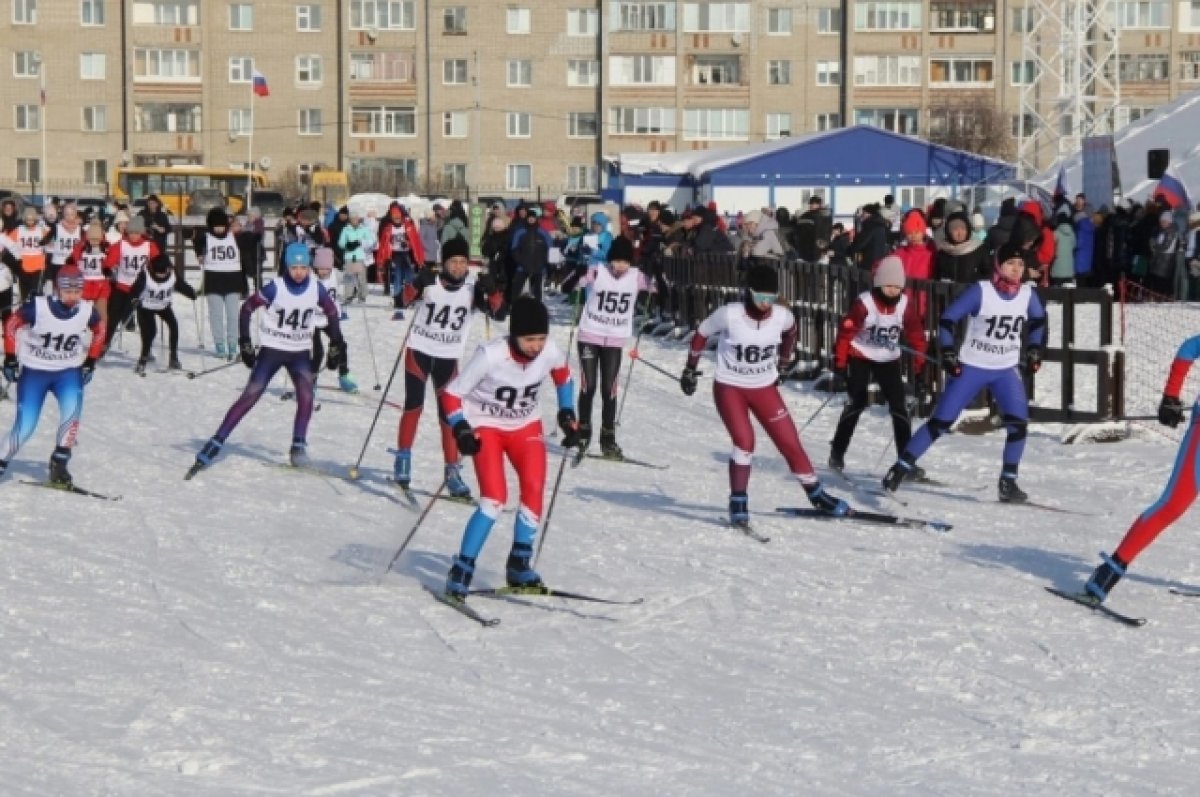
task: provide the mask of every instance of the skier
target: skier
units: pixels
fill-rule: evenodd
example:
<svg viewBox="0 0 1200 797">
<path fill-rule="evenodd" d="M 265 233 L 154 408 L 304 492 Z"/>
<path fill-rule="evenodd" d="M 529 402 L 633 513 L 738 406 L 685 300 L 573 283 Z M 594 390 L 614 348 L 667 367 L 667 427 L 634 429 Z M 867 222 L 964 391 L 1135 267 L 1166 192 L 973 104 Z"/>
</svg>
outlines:
<svg viewBox="0 0 1200 797">
<path fill-rule="evenodd" d="M 951 377 L 929 420 L 909 442 L 882 481 L 884 489 L 894 494 L 903 480 L 915 473 L 916 462 L 942 434 L 946 433 L 969 402 L 984 389 L 988 389 L 998 404 L 1007 433 L 998 488 L 1000 502 L 1021 503 L 1029 497 L 1017 484 L 1018 469 L 1025 445 L 1029 406 L 1018 365 L 1022 360 L 1021 352 L 1023 332 L 1028 344 L 1023 359 L 1024 370 L 1034 374 L 1040 367 L 1047 322 L 1045 310 L 1030 286 L 1021 282 L 1026 264 L 1024 252 L 1012 241 L 1001 246 L 996 253 L 993 277 L 969 285 L 940 316 L 939 341 L 942 367 Z M 954 348 L 956 327 L 964 318 L 968 320 L 965 337 L 957 352 Z"/>
<path fill-rule="evenodd" d="M 602 410 L 600 440 L 601 452 L 606 458 L 623 459 L 623 452 L 616 442 L 615 427 L 617 408 L 618 380 L 624 345 L 632 336 L 637 293 L 651 290 L 650 282 L 639 269 L 632 267 L 634 252 L 632 242 L 624 236 L 616 236 L 608 249 L 608 264 L 592 267 L 579 284 L 589 289 L 579 323 L 578 349 L 581 371 L 581 387 L 578 404 L 580 448 L 587 449 L 592 437 L 592 409 L 597 387 L 601 387 Z M 602 381 L 597 384 L 597 370 Z"/>
<path fill-rule="evenodd" d="M 145 237 L 145 219 L 139 215 L 127 223 L 125 236 L 109 246 L 103 267 L 115 271 L 115 279 L 109 301 L 109 310 L 106 325 L 106 340 L 111 344 L 112 337 L 118 326 L 124 323 L 133 311 L 133 298 L 140 291 L 146 266 L 158 257 L 159 251 L 156 245 Z"/>
<path fill-rule="evenodd" d="M 45 272 L 45 280 L 53 284 L 54 276 L 61 267 L 66 264 L 74 251 L 84 236 L 84 230 L 80 220 L 77 207 L 73 203 L 65 206 L 62 219 L 51 225 L 50 230 L 51 240 L 47 243 L 47 248 L 50 255 L 50 262 Z"/>
<path fill-rule="evenodd" d="M 1193 406 L 1187 432 L 1181 442 L 1174 466 L 1163 494 L 1135 520 L 1112 555 L 1101 554 L 1103 560 L 1086 583 L 1085 591 L 1097 604 L 1103 602 L 1137 556 L 1155 540 L 1158 535 L 1182 516 L 1196 499 L 1200 483 L 1197 475 L 1200 471 L 1200 398 Z M 1159 423 L 1174 428 L 1184 421 L 1184 407 L 1179 397 L 1192 364 L 1200 357 L 1200 336 L 1192 336 L 1180 346 L 1171 367 L 1158 412 Z"/>
<path fill-rule="evenodd" d="M 47 393 L 53 393 L 58 403 L 60 416 L 55 449 L 50 460 L 48 481 L 53 486 L 69 488 L 73 482 L 67 467 L 78 434 L 84 387 L 92 378 L 97 360 L 102 356 L 105 346 L 105 329 L 91 303 L 82 299 L 84 279 L 77 266 L 69 265 L 60 268 L 56 277 L 57 297 L 31 296 L 4 326 L 5 357 L 3 367 L 5 378 L 17 384 L 17 412 L 0 461 L 0 476 L 6 471 L 12 458 L 35 431 Z M 93 333 L 91 343 L 85 348 L 82 342 L 83 334 L 89 330 Z"/>
<path fill-rule="evenodd" d="M 486 275 L 476 280 L 469 280 L 469 244 L 460 236 L 453 236 L 440 248 L 444 266 L 439 274 L 425 269 L 404 289 L 403 306 L 409 307 L 420 298 L 405 354 L 405 393 L 404 408 L 399 422 L 397 451 L 394 461 L 394 479 L 404 489 L 409 488 L 412 476 L 412 449 L 425 399 L 426 382 L 432 377 L 436 396 L 440 398 L 447 386 L 458 374 L 458 363 L 464 352 L 472 314 L 475 309 L 501 321 L 505 317 L 503 297 L 491 277 Z M 461 476 L 461 456 L 445 413 L 439 413 L 447 490 L 453 498 L 469 499 L 472 492 Z"/>
<path fill-rule="evenodd" d="M 834 372 L 845 380 L 849 400 L 844 408 L 831 444 L 829 467 L 839 471 L 845 467 L 844 457 L 860 415 L 868 405 L 868 388 L 872 380 L 878 384 L 888 403 L 897 451 L 903 451 L 911 437 L 911 427 L 905 396 L 898 343 L 903 337 L 911 349 L 923 354 L 926 345 L 919 303 L 903 293 L 906 280 L 904 262 L 896 255 L 888 255 L 881 260 L 874 272 L 872 289 L 859 295 L 840 324 L 835 345 Z M 918 355 L 914 363 L 914 378 L 918 379 L 925 359 Z M 919 469 L 914 468 L 910 475 L 912 479 Z"/>
<path fill-rule="evenodd" d="M 536 588 L 543 586 L 540 576 L 532 567 L 533 545 L 541 516 L 547 464 L 538 396 L 540 385 L 548 373 L 557 387 L 558 420 L 564 449 L 578 445 L 578 426 L 573 408 L 573 385 L 566 355 L 549 337 L 549 316 L 545 305 L 530 297 L 520 297 L 512 305 L 508 337 L 482 344 L 462 372 L 442 391 L 442 409 L 452 426 L 460 452 L 473 457 L 480 488 L 479 504 L 466 526 L 458 553 L 447 576 L 445 595 L 462 600 L 468 593 L 478 556 L 507 499 L 503 460 L 506 455 L 516 471 L 520 487 L 520 505 L 515 522 L 514 539 L 506 564 L 506 581 L 510 586 Z"/>
<path fill-rule="evenodd" d="M 196 231 L 193 243 L 195 252 L 203 270 L 202 292 L 206 299 L 212 335 L 217 356 L 233 361 L 239 354 L 234 338 L 238 328 L 238 309 L 241 298 L 246 292 L 246 281 L 242 270 L 240 250 L 227 213 L 222 208 L 211 208 L 206 216 L 206 229 Z"/>
<path fill-rule="evenodd" d="M 337 308 L 323 287 L 310 275 L 311 257 L 307 245 L 300 243 L 289 244 L 284 254 L 285 273 L 269 282 L 243 304 L 240 311 L 238 348 L 242 361 L 251 371 L 250 379 L 241 395 L 230 408 L 217 431 L 197 455 L 196 460 L 186 478 L 190 478 L 213 462 L 231 432 L 261 397 L 271 379 L 280 368 L 285 368 L 292 380 L 297 402 L 289 460 L 294 467 L 308 467 L 310 463 L 306 450 L 307 427 L 313 411 L 313 365 L 310 352 L 317 313 L 324 313 L 331 342 L 327 365 L 332 371 L 347 360 L 346 346 L 340 330 Z M 250 337 L 250 323 L 255 310 L 264 308 L 259 324 L 261 348 L 256 352 Z"/>
<path fill-rule="evenodd" d="M 778 303 L 778 272 L 769 265 L 755 265 L 748 271 L 744 301 L 722 305 L 700 324 L 692 340 L 688 358 L 679 383 L 685 396 L 693 395 L 698 384 L 696 366 L 709 338 L 724 331 L 717 348 L 717 366 L 713 391 L 716 408 L 734 443 L 729 460 L 730 502 L 730 523 L 741 528 L 749 525 L 748 488 L 755 440 L 750 414 L 757 419 L 785 459 L 791 473 L 799 481 L 813 507 L 840 516 L 848 514 L 849 504 L 825 491 L 805 451 L 795 425 L 778 390 L 778 362 L 788 362 L 798 333 L 792 311 Z"/>
<path fill-rule="evenodd" d="M 100 315 L 102 321 L 107 327 L 107 309 L 111 288 L 108 271 L 104 265 L 109 246 L 105 238 L 103 227 L 97 219 L 88 224 L 84 239 L 78 243 L 68 261 L 78 266 L 83 274 L 84 282 L 83 300 L 92 302 Z"/>
<path fill-rule="evenodd" d="M 339 303 L 340 279 L 334 267 L 334 252 L 329 246 L 321 246 L 313 254 L 313 263 L 317 278 L 339 310 L 339 320 L 348 320 L 348 315 Z M 316 329 L 313 335 L 312 362 L 314 377 L 314 390 L 324 356 L 325 350 L 321 339 L 323 335 L 328 338 L 327 325 L 323 316 L 318 316 L 315 321 Z M 358 386 L 349 372 L 348 362 L 344 359 L 338 366 L 338 383 L 341 390 L 353 394 L 358 392 Z"/>
<path fill-rule="evenodd" d="M 136 312 L 141 338 L 141 352 L 134 370 L 140 375 L 144 375 L 156 335 L 157 325 L 156 320 L 160 318 L 167 327 L 169 352 L 168 370 L 182 370 L 182 365 L 178 357 L 179 327 L 172 305 L 173 293 L 178 292 L 195 302 L 198 293 L 185 281 L 177 280 L 174 268 L 168 255 L 163 253 L 150 263 L 146 273 Z"/>
</svg>

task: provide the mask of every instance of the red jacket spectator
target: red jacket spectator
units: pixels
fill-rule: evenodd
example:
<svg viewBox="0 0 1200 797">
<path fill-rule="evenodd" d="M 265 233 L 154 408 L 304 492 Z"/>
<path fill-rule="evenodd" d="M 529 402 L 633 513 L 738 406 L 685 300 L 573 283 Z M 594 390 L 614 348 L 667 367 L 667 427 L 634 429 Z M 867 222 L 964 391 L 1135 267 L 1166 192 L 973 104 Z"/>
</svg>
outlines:
<svg viewBox="0 0 1200 797">
<path fill-rule="evenodd" d="M 378 235 L 378 262 L 385 264 L 390 261 L 395 244 L 393 236 L 402 234 L 406 236 L 414 265 L 418 269 L 426 261 L 418 227 L 406 213 L 398 202 L 392 202 L 385 218 L 380 221 Z"/>
</svg>

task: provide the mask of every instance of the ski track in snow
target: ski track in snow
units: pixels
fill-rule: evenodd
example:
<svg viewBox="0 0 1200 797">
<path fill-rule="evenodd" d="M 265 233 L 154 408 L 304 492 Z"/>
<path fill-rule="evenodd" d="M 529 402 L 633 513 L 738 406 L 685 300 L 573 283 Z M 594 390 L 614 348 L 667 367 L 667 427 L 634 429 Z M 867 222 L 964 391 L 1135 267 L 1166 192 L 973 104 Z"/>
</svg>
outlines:
<svg viewBox="0 0 1200 797">
<path fill-rule="evenodd" d="M 1047 595 L 1041 585 L 1077 586 L 1162 486 L 1175 452 L 1169 441 L 1134 440 L 1104 445 L 1061 446 L 1057 426 L 1032 428 L 1021 483 L 1037 500 L 1097 514 L 1081 518 L 993 504 L 1003 434 L 946 436 L 921 463 L 935 477 L 988 490 L 911 489 L 905 514 L 951 521 L 951 534 L 770 516 L 775 506 L 804 504 L 802 492 L 761 432 L 750 495 L 757 528 L 772 539 L 763 546 L 713 522 L 725 513 L 727 437 L 713 411 L 710 375 L 691 399 L 650 368 L 636 368 L 619 438 L 628 455 L 671 466 L 662 472 L 592 460 L 566 472 L 538 569 L 551 585 L 603 596 L 647 599 L 642 606 L 605 606 L 544 599 L 472 600 L 501 626 L 484 630 L 430 599 L 421 586 L 441 584 L 471 508 L 437 505 L 391 574 L 378 578 L 417 515 L 386 497 L 398 412 L 385 406 L 356 483 L 261 466 L 286 460 L 294 404 L 278 401 L 281 378 L 234 434 L 216 465 L 187 483 L 181 477 L 247 378 L 240 366 L 198 380 L 132 373 L 133 336 L 126 335 L 89 386 L 73 472 L 81 486 L 125 497 L 114 504 L 20 486 L 17 478 L 41 478 L 53 443 L 54 403 L 0 487 L 1 566 L 0 791 L 6 795 L 797 795 L 1191 795 L 1200 758 L 1199 698 L 1191 655 L 1200 652 L 1195 604 L 1167 594 L 1166 586 L 1200 583 L 1190 518 L 1159 538 L 1113 595 L 1113 607 L 1151 618 L 1143 630 L 1126 629 Z M 362 398 L 329 403 L 313 418 L 309 439 L 313 459 L 341 472 L 354 462 L 377 402 L 361 317 L 345 323 Z M 882 474 L 891 426 L 880 408 L 864 415 L 847 458 L 851 472 Z M 391 322 L 378 295 L 367 312 L 384 384 L 408 321 Z M 415 455 L 415 485 L 432 490 L 441 476 L 440 448 L 430 397 Z M 478 585 L 500 584 L 513 520 L 505 514 L 480 558 Z M 803 434 L 814 463 L 824 462 L 838 411 L 834 400 Z M 642 355 L 673 372 L 683 367 L 683 346 L 643 337 Z M 178 300 L 185 366 L 201 367 L 189 301 Z M 784 396 L 801 424 L 824 398 L 789 384 Z M 552 299 L 556 340 L 566 345 L 565 308 Z M 11 424 L 15 404 L 0 402 L 0 424 Z M 865 507 L 891 508 L 831 487 Z M 399 378 L 388 398 L 403 400 Z"/>
</svg>

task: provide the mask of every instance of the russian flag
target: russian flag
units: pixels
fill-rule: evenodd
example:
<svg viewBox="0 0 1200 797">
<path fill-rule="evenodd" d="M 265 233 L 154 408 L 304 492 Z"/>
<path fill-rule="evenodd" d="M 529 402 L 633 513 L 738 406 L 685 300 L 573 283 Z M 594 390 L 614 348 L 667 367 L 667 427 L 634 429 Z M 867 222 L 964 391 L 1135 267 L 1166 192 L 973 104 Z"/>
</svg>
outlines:
<svg viewBox="0 0 1200 797">
<path fill-rule="evenodd" d="M 1153 193 L 1156 199 L 1161 198 L 1173 210 L 1181 208 L 1191 210 L 1191 202 L 1185 186 L 1181 181 L 1168 173 L 1164 173 Z"/>
<path fill-rule="evenodd" d="M 256 69 L 252 71 L 252 81 L 254 94 L 260 97 L 269 97 L 269 91 L 266 79 L 262 73 Z"/>
</svg>

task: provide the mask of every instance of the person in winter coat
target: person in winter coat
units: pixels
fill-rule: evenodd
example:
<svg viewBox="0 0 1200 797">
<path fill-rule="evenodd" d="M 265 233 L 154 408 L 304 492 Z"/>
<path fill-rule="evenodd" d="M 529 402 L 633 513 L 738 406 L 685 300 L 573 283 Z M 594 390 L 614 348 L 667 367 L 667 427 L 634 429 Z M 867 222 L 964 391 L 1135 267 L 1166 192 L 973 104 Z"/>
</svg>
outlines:
<svg viewBox="0 0 1200 797">
<path fill-rule="evenodd" d="M 1065 206 L 1060 209 L 1055 217 L 1054 237 L 1056 254 L 1050 270 L 1050 281 L 1052 285 L 1060 286 L 1074 283 L 1075 277 L 1074 253 L 1077 242 L 1074 225 L 1071 219 L 1069 209 Z"/>
<path fill-rule="evenodd" d="M 1090 287 L 1093 283 L 1093 261 L 1095 249 L 1095 227 L 1091 213 L 1091 207 L 1086 205 L 1074 213 L 1073 220 L 1075 231 L 1075 246 L 1073 252 L 1074 271 L 1077 285 L 1084 287 Z"/>
<path fill-rule="evenodd" d="M 1182 241 L 1171 210 L 1165 208 L 1159 215 L 1159 231 L 1150 241 L 1151 256 L 1148 269 L 1147 286 L 1150 290 L 1171 297 L 1174 287 L 1179 255 L 1183 250 Z"/>
<path fill-rule="evenodd" d="M 607 262 L 609 248 L 613 240 L 613 236 L 609 229 L 609 218 L 605 212 L 594 212 L 590 219 L 590 234 L 585 237 L 585 251 L 588 267 L 599 267 Z M 530 209 L 530 213 L 536 214 L 539 210 L 535 207 Z M 595 241 L 590 240 L 594 235 Z"/>
<path fill-rule="evenodd" d="M 232 223 L 232 229 L 238 246 L 243 275 L 253 290 L 257 290 L 262 280 L 262 265 L 265 260 L 265 251 L 263 245 L 263 234 L 260 230 L 256 230 L 252 221 L 240 216 L 234 219 Z M 243 291 L 242 296 L 248 296 L 250 291 Z"/>
<path fill-rule="evenodd" d="M 511 239 L 512 229 L 508 214 L 502 211 L 489 216 L 481 242 L 481 251 L 488 273 L 492 275 L 503 295 L 508 296 L 513 270 L 511 255 Z"/>
<path fill-rule="evenodd" d="M 17 204 L 12 198 L 0 200 L 0 234 L 11 234 L 21 223 L 21 219 L 17 209 Z"/>
<path fill-rule="evenodd" d="M 723 231 L 724 223 L 712 208 L 707 206 L 701 206 L 694 210 L 694 225 L 691 230 L 687 245 L 691 253 L 699 255 L 726 254 L 734 251 L 734 246 L 727 234 Z"/>
<path fill-rule="evenodd" d="M 160 200 L 156 194 L 150 194 L 147 198 L 144 206 L 137 215 L 144 217 L 148 236 L 160 251 L 166 251 L 168 235 L 171 231 L 172 227 L 169 216 L 164 210 Z"/>
<path fill-rule="evenodd" d="M 739 246 L 739 253 L 747 257 L 762 258 L 782 258 L 784 251 L 777 234 L 778 226 L 773 218 L 758 211 L 752 211 L 743 218 L 742 236 Z"/>
<path fill-rule="evenodd" d="M 512 259 L 515 267 L 509 293 L 509 303 L 510 307 L 521 295 L 527 281 L 533 298 L 541 303 L 542 297 L 544 276 L 549 259 L 549 252 L 553 244 L 552 238 L 538 225 L 540 210 L 536 205 L 528 209 L 523 225 L 514 230 L 511 242 Z M 605 254 L 611 241 L 611 233 L 604 247 Z"/>
<path fill-rule="evenodd" d="M 1042 286 L 1048 285 L 1050 265 L 1054 262 L 1055 252 L 1055 245 L 1052 227 L 1044 221 L 1043 209 L 1040 203 L 1034 200 L 1028 200 L 1020 205 L 1010 240 L 1016 242 L 1023 250 L 1033 253 L 1033 258 L 1026 258 L 1026 273 L 1023 281 L 1033 281 Z"/>
<path fill-rule="evenodd" d="M 343 228 L 339 237 L 338 246 L 344 253 L 344 280 L 347 286 L 342 304 L 348 303 L 353 297 L 365 302 L 367 291 L 365 276 L 368 252 L 373 240 L 371 231 L 363 222 L 358 213 L 352 212 L 349 218 L 349 223 Z"/>
<path fill-rule="evenodd" d="M 989 278 L 992 268 L 991 257 L 980 239 L 973 235 L 967 214 L 963 211 L 950 214 L 945 222 L 945 239 L 939 243 L 934 265 L 934 279 L 945 280 L 960 284 L 966 284 Z"/>
<path fill-rule="evenodd" d="M 426 259 L 424 263 L 426 268 L 435 268 L 439 262 L 441 245 L 439 234 L 438 218 L 431 207 L 419 222 L 419 232 Z"/>
<path fill-rule="evenodd" d="M 403 287 L 411 282 L 420 266 L 425 260 L 423 247 L 417 226 L 398 202 L 393 201 L 389 206 L 388 214 L 380 223 L 378 237 L 378 264 L 389 269 L 391 290 L 394 305 L 393 320 L 403 320 Z"/>
<path fill-rule="evenodd" d="M 936 247 L 933 240 L 929 237 L 924 215 L 920 210 L 913 208 L 905 214 L 901 222 L 901 231 L 904 238 L 900 246 L 892 253 L 902 262 L 907 280 L 931 280 L 934 275 L 934 260 L 936 256 Z M 923 292 L 916 295 L 917 310 L 923 318 L 927 314 L 928 295 Z M 905 289 L 910 301 L 914 301 L 914 294 L 911 286 Z"/>
<path fill-rule="evenodd" d="M 343 205 L 338 210 L 332 222 L 327 225 L 328 243 L 332 246 L 335 257 L 335 268 L 342 269 L 346 254 L 339 244 L 342 232 L 349 223 L 350 215 L 348 206 Z"/>
<path fill-rule="evenodd" d="M 1007 197 L 1001 203 L 996 223 L 988 229 L 985 241 L 985 248 L 992 257 L 1001 245 L 1007 242 L 1012 234 L 1017 215 L 1017 209 L 1015 197 Z"/>
<path fill-rule="evenodd" d="M 194 250 L 203 270 L 202 293 L 206 298 L 211 329 L 217 355 L 232 361 L 238 357 L 239 313 L 242 295 L 246 293 L 246 282 L 242 271 L 241 256 L 237 240 L 231 230 L 229 217 L 223 209 L 213 208 L 207 213 L 205 230 L 197 230 L 193 240 Z"/>
<path fill-rule="evenodd" d="M 440 244 L 444 244 L 453 237 L 460 237 L 470 245 L 470 228 L 465 209 L 459 200 L 454 200 L 447 211 L 439 235 Z"/>
<path fill-rule="evenodd" d="M 890 252 L 890 229 L 880 214 L 878 204 L 867 204 L 862 209 L 863 213 L 859 229 L 849 250 L 850 254 L 856 259 L 860 268 L 870 269 Z"/>
</svg>

